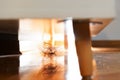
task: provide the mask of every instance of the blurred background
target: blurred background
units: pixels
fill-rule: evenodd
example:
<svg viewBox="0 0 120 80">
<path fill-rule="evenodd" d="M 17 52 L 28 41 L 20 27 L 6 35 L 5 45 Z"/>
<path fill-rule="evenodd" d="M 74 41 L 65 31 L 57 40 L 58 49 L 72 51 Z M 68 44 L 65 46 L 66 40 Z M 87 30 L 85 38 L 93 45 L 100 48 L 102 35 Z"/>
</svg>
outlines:
<svg viewBox="0 0 120 80">
<path fill-rule="evenodd" d="M 46 78 L 41 77 L 40 71 L 42 71 L 41 69 L 46 69 L 46 68 L 40 67 L 41 63 L 41 61 L 40 57 L 41 57 L 39 48 L 42 42 L 38 40 L 42 39 L 47 40 L 51 37 L 49 35 L 46 37 L 40 37 L 38 36 L 43 36 L 43 30 L 42 27 L 38 27 L 41 25 L 39 20 L 34 21 L 29 21 L 31 20 L 27 19 L 27 22 L 24 22 L 25 19 L 19 20 L 15 19 L 17 20 L 0 20 L 0 68 L 0 80 L 56 80 L 54 79 L 61 80 L 66 80 L 64 79 L 70 80 L 74 80 L 72 79 L 78 80 L 82 79 L 79 72 L 77 58 L 76 54 L 74 54 L 75 50 L 75 47 L 73 42 L 71 42 L 69 53 L 73 53 L 72 56 L 67 57 L 71 60 L 67 64 L 66 62 L 66 55 L 64 55 L 64 61 L 61 62 L 66 64 L 52 67 L 47 66 L 47 70 L 48 75 L 44 76 Z M 116 15 L 115 19 L 96 36 L 92 38 L 92 46 L 91 48 L 93 52 L 93 59 L 94 57 L 93 63 L 94 69 L 93 80 L 119 80 L 120 78 L 120 60 L 119 62 L 120 56 L 120 8 L 120 1 L 116 0 L 116 5 L 115 3 L 116 11 Z M 55 40 L 62 40 L 55 43 L 59 45 L 58 43 L 64 44 L 63 38 L 64 34 L 59 34 L 59 32 L 60 32 L 64 33 L 63 28 L 63 26 L 61 29 L 56 28 L 56 31 L 58 31 L 58 34 L 53 36 L 60 36 L 54 39 Z M 74 36 L 72 33 L 69 37 L 70 41 L 74 41 Z M 66 65 L 71 66 L 67 69 L 69 73 L 69 77 L 67 74 L 66 76 Z M 54 77 L 50 75 L 49 76 L 49 72 L 54 73 Z M 44 27 L 46 28 L 46 32 L 50 33 L 49 32 L 47 27 Z M 61 61 L 61 58 L 58 58 L 58 62 Z M 48 25 L 42 24 L 42 26 L 46 26 Z M 71 27 L 72 24 L 67 25 Z M 25 27 L 21 24 L 24 23 Z M 39 24 L 35 22 L 39 21 Z M 72 30 L 67 32 L 69 33 L 70 31 L 70 34 Z M 65 24 L 66 26 L 69 22 Z M 43 70 L 43 73 L 47 73 L 45 72 Z M 61 24 L 60 24 L 60 25 L 64 26 Z M 46 34 L 44 34 L 44 35 L 48 35 Z M 25 54 L 25 55 L 22 54 L 26 53 Z M 72 59 L 75 58 L 77 59 Z M 60 75 L 59 77 L 57 76 Z"/>
</svg>

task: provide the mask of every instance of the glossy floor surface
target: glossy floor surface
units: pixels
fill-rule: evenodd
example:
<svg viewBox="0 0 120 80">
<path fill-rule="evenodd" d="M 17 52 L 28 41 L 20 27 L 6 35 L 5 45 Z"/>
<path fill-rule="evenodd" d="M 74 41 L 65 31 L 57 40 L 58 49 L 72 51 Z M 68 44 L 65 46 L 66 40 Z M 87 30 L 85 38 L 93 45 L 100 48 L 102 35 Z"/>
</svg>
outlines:
<svg viewBox="0 0 120 80">
<path fill-rule="evenodd" d="M 109 52 L 105 53 L 98 53 L 94 54 L 94 58 L 96 61 L 96 70 L 93 71 L 95 71 L 95 75 L 96 75 L 94 79 L 92 80 L 119 80 L 120 78 L 120 53 L 116 52 L 108 53 Z"/>
<path fill-rule="evenodd" d="M 73 79 L 66 79 L 66 75 L 70 72 L 66 73 L 67 69 L 65 68 L 66 64 L 62 64 L 62 65 L 58 63 L 54 64 L 52 64 L 48 63 L 47 65 L 43 62 L 40 61 L 39 55 L 32 55 L 26 54 L 24 55 L 19 55 L 21 56 L 16 55 L 12 56 L 1 56 L 0 59 L 0 80 L 73 80 L 74 78 L 76 79 L 73 74 L 72 78 L 73 76 Z M 94 71 L 93 80 L 119 80 L 120 78 L 120 60 L 119 62 L 120 57 L 120 53 L 116 52 L 106 52 L 108 53 L 98 52 L 100 53 L 96 52 L 98 53 L 93 53 L 94 59 Z M 82 80 L 81 76 L 80 77 Z"/>
</svg>

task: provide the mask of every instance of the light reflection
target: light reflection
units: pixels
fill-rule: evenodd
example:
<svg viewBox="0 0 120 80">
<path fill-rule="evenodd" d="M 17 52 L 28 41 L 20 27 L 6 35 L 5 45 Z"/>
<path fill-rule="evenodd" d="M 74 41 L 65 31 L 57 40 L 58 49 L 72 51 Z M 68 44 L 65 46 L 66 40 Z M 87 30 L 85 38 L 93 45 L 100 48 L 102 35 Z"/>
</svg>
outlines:
<svg viewBox="0 0 120 80">
<path fill-rule="evenodd" d="M 65 21 L 66 31 L 67 29 L 68 43 L 68 47 L 67 58 L 68 64 L 64 64 L 64 61 L 65 57 L 63 56 L 57 56 L 57 67 L 53 64 L 49 64 L 54 66 L 50 68 L 48 64 L 46 69 L 44 62 L 43 64 L 43 57 L 40 53 L 42 52 L 40 46 L 42 46 L 44 45 L 43 41 L 47 42 L 48 41 L 51 39 L 51 34 L 53 35 L 52 38 L 52 42 L 53 40 L 52 46 L 56 47 L 61 46 L 60 50 L 61 49 L 65 47 L 63 47 L 64 43 L 64 25 L 59 23 L 59 24 L 51 24 L 54 26 L 54 30 L 56 30 L 50 34 L 48 34 L 49 32 L 48 28 L 49 30 L 48 24 L 50 23 L 49 20 L 44 21 L 37 19 L 33 20 L 27 19 L 23 19 L 21 20 L 20 21 L 20 28 L 19 35 L 20 45 L 20 49 L 23 54 L 20 57 L 20 74 L 24 76 L 21 77 L 21 80 L 36 80 L 37 77 L 38 79 L 39 80 L 46 80 L 46 77 L 41 77 L 40 74 L 41 73 L 40 71 L 45 69 L 46 71 L 49 68 L 55 70 L 50 70 L 50 72 L 56 70 L 56 69 L 58 70 L 57 73 L 54 74 L 54 77 L 52 77 L 48 80 L 65 80 L 65 77 L 67 77 L 67 80 L 80 80 L 81 78 L 79 70 L 79 67 L 76 53 L 74 41 L 74 38 L 72 26 L 72 20 L 69 20 Z M 66 65 L 67 65 L 67 72 L 64 71 L 66 71 L 64 67 L 62 67 Z M 58 26 L 60 27 L 56 27 L 56 26 L 60 25 Z M 26 73 L 26 74 L 23 73 L 27 72 Z M 55 21 L 54 19 L 53 22 Z M 43 70 L 42 72 L 44 72 Z M 60 34 L 61 33 L 63 34 Z M 48 71 L 49 73 L 49 70 Z"/>
<path fill-rule="evenodd" d="M 106 47 L 91 47 L 91 48 L 93 52 L 99 52 L 97 53 L 101 52 L 105 53 L 109 53 L 112 52 L 110 53 L 115 52 L 119 52 L 120 50 L 119 48 Z"/>
<path fill-rule="evenodd" d="M 26 51 L 31 49 L 32 50 L 39 48 L 38 46 L 39 46 L 43 45 L 43 41 L 46 42 L 52 41 L 51 43 L 54 45 L 58 45 L 62 46 L 64 44 L 63 40 L 64 42 L 64 25 L 61 21 L 61 23 L 57 23 L 57 19 L 20 19 L 19 35 L 20 47 L 20 51 Z"/>
<path fill-rule="evenodd" d="M 68 20 L 66 22 L 67 33 L 68 39 L 68 64 L 66 65 L 68 65 L 67 69 L 68 67 L 67 71 L 68 69 L 67 76 L 67 80 L 81 80 L 80 71 L 79 73 L 80 69 L 79 71 L 79 66 L 77 57 L 76 52 L 74 41 L 75 38 L 74 37 L 72 23 L 72 19 Z"/>
</svg>

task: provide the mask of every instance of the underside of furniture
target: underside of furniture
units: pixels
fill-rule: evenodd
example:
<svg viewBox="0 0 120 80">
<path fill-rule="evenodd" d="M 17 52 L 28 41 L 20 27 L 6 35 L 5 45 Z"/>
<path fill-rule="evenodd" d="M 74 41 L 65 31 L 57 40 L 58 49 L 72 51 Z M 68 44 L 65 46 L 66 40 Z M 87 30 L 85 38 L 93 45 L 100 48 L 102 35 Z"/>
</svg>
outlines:
<svg viewBox="0 0 120 80">
<path fill-rule="evenodd" d="M 74 31 L 76 48 L 80 66 L 82 76 L 91 76 L 92 74 L 92 61 L 91 42 L 91 38 L 92 36 L 96 36 L 102 29 L 108 25 L 115 16 L 115 12 L 114 9 L 115 3 L 114 5 L 115 0 L 53 0 L 48 2 L 48 0 L 1 0 L 0 3 L 0 20 L 19 19 L 27 18 L 31 19 L 36 18 L 41 18 L 39 19 L 47 18 L 51 19 L 52 18 L 66 19 L 71 18 L 73 19 L 73 27 Z"/>
<path fill-rule="evenodd" d="M 79 66 L 81 71 L 81 75 L 86 78 L 86 77 L 90 78 L 92 76 L 93 72 L 93 62 L 92 64 L 93 59 L 92 55 L 91 46 L 92 42 L 91 44 L 91 37 L 94 36 L 95 36 L 110 23 L 112 19 L 86 19 L 84 20 L 73 20 L 73 27 L 75 38 L 75 42 L 77 54 L 79 63 Z"/>
</svg>

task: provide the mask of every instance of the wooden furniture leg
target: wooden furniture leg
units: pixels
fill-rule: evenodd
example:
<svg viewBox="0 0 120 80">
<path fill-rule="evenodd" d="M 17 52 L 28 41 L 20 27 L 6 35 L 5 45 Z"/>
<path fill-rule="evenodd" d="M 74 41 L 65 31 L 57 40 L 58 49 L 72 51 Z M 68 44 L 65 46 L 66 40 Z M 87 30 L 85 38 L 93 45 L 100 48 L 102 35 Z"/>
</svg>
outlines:
<svg viewBox="0 0 120 80">
<path fill-rule="evenodd" d="M 92 61 L 93 57 L 92 59 L 91 43 L 90 29 L 89 26 L 89 20 L 83 20 L 77 21 L 79 20 L 73 20 L 73 27 L 75 38 L 75 42 L 77 54 L 79 63 L 80 71 L 82 76 L 84 77 L 88 77 L 89 76 L 90 77 L 91 76 L 93 71 L 92 70 Z"/>
</svg>

